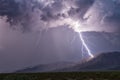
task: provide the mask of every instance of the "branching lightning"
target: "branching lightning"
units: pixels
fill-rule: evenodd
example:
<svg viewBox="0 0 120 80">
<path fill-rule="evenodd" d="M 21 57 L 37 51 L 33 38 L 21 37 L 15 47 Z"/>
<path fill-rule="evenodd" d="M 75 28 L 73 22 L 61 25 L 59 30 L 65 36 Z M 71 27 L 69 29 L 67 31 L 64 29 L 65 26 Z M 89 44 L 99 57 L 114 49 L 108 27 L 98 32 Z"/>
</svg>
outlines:
<svg viewBox="0 0 120 80">
<path fill-rule="evenodd" d="M 92 58 L 94 57 L 91 52 L 84 40 L 82 35 L 79 31 L 79 35 L 83 45 L 87 51 L 89 56 Z"/>
<path fill-rule="evenodd" d="M 90 58 L 94 58 L 94 55 L 93 55 L 85 42 L 83 37 L 79 29 L 80 25 L 78 20 L 77 22 L 74 22 L 75 29 L 79 34 L 80 39 L 84 48 L 85 48 L 87 52 L 90 57 Z"/>
</svg>

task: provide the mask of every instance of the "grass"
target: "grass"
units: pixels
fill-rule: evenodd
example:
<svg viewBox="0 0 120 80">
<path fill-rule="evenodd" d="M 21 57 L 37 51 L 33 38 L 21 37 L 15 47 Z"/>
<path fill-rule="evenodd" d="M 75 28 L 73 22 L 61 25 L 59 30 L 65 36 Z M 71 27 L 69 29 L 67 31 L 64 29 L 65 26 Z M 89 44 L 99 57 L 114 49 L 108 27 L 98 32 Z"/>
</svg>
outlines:
<svg viewBox="0 0 120 80">
<path fill-rule="evenodd" d="M 61 72 L 57 73 L 57 72 L 55 73 L 22 73 L 14 74 L 16 73 L 11 74 L 13 73 L 9 74 L 0 74 L 0 80 L 120 80 L 120 72 Z"/>
</svg>

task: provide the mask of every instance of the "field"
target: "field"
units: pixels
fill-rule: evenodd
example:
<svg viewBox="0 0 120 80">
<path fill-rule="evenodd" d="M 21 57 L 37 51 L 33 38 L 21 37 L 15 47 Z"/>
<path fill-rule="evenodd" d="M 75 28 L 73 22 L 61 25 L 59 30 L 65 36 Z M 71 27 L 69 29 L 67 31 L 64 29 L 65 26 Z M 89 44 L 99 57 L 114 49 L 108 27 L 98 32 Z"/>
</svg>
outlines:
<svg viewBox="0 0 120 80">
<path fill-rule="evenodd" d="M 55 73 L 25 73 L 13 74 L 15 73 L 11 74 L 0 74 L 0 80 L 120 80 L 120 72 L 61 72 L 57 73 L 57 72 Z"/>
</svg>

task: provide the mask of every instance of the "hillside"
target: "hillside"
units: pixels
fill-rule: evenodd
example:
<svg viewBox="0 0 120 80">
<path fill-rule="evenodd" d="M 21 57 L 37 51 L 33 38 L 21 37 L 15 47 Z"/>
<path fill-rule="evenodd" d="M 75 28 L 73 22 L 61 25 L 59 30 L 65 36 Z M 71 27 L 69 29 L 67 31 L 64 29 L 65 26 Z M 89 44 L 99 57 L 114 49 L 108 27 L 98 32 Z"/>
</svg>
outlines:
<svg viewBox="0 0 120 80">
<path fill-rule="evenodd" d="M 103 53 L 97 56 L 93 59 L 89 61 L 82 64 L 78 64 L 73 67 L 66 68 L 61 70 L 57 70 L 60 71 L 66 71 L 64 72 L 68 71 L 66 72 L 74 71 L 78 71 L 76 72 L 83 71 L 105 71 L 109 70 L 107 71 L 112 70 L 120 70 L 120 61 L 119 63 L 120 59 L 120 52 L 111 52 L 109 53 Z"/>
</svg>

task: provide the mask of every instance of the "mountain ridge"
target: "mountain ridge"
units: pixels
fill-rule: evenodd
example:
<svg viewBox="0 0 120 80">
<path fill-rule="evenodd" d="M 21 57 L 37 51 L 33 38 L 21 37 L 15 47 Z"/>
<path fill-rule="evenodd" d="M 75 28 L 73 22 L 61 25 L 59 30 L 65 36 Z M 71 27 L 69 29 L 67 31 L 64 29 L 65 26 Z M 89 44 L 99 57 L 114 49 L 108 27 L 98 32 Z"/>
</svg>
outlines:
<svg viewBox="0 0 120 80">
<path fill-rule="evenodd" d="M 119 63 L 120 57 L 120 52 L 111 52 L 109 53 L 103 53 L 99 55 L 87 62 L 82 64 L 78 64 L 73 67 L 67 68 L 60 70 L 57 71 L 66 71 L 64 72 L 69 71 L 97 71 L 112 70 L 120 70 L 120 61 Z"/>
<path fill-rule="evenodd" d="M 76 63 L 66 62 L 53 63 L 53 64 L 40 65 L 30 68 L 28 68 L 21 70 L 16 71 L 16 73 L 22 73 L 26 72 L 24 73 L 28 72 L 26 73 L 31 72 L 72 72 L 76 71 L 74 72 L 89 71 L 107 71 L 116 70 L 120 70 L 120 61 L 119 63 L 120 59 L 120 52 L 109 52 L 107 53 L 102 53 L 98 55 L 94 58 L 88 61 L 80 62 Z"/>
</svg>

